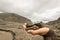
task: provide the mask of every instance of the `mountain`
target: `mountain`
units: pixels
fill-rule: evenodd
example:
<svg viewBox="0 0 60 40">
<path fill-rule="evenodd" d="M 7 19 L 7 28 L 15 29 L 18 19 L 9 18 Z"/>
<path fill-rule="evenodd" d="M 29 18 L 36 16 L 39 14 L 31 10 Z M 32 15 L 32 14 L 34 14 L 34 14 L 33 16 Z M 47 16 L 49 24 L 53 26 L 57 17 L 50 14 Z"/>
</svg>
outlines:
<svg viewBox="0 0 60 40">
<path fill-rule="evenodd" d="M 14 13 L 0 13 L 0 19 L 7 21 L 15 22 L 22 23 L 26 23 L 24 22 L 31 23 L 32 23 L 31 20 L 28 19 L 20 15 L 18 15 Z"/>
<path fill-rule="evenodd" d="M 60 18 L 56 19 L 58 20 L 48 22 L 48 23 L 46 24 L 51 25 L 60 30 Z"/>
<path fill-rule="evenodd" d="M 60 18 L 56 19 L 58 20 L 48 22 L 47 25 L 48 25 L 53 29 L 54 29 L 57 35 L 57 38 L 60 40 Z"/>
<path fill-rule="evenodd" d="M 39 36 L 34 36 L 26 32 L 26 30 L 22 29 L 19 28 L 22 27 L 23 24 L 21 24 L 26 22 L 33 23 L 28 19 L 26 18 L 16 14 L 12 13 L 0 13 L 0 40 L 40 40 L 41 39 L 42 40 L 42 38 L 39 34 Z"/>
<path fill-rule="evenodd" d="M 22 29 L 19 28 L 22 27 L 23 24 L 21 24 L 27 22 L 32 24 L 31 20 L 30 20 L 26 18 L 21 16 L 14 13 L 0 13 L 0 40 L 43 40 L 43 37 L 39 35 L 32 35 L 26 32 L 26 30 Z M 58 36 L 58 39 L 60 39 L 60 38 L 59 34 L 60 36 L 60 17 L 58 20 L 52 21 L 46 24 L 41 23 L 45 26 L 50 27 L 55 29 L 56 30 L 56 29 L 59 30 L 59 31 L 55 31 L 57 32 Z"/>
<path fill-rule="evenodd" d="M 46 24 L 53 25 L 59 23 L 60 23 L 60 18 L 56 19 L 58 20 L 51 21 Z"/>
</svg>

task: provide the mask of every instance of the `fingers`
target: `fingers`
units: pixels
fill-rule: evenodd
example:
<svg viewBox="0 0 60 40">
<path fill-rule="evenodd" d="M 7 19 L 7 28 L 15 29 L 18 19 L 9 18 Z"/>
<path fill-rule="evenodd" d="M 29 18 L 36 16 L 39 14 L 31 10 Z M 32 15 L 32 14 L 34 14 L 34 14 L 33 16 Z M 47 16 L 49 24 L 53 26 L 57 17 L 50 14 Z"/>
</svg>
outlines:
<svg viewBox="0 0 60 40">
<path fill-rule="evenodd" d="M 27 23 L 24 23 L 22 26 L 25 30 Z"/>
<path fill-rule="evenodd" d="M 27 24 L 28 23 L 24 23 L 25 27 Z"/>
<path fill-rule="evenodd" d="M 31 34 L 34 34 L 34 30 L 28 30 L 27 32 Z"/>
<path fill-rule="evenodd" d="M 33 30 L 29 30 L 26 32 L 33 32 Z"/>
</svg>

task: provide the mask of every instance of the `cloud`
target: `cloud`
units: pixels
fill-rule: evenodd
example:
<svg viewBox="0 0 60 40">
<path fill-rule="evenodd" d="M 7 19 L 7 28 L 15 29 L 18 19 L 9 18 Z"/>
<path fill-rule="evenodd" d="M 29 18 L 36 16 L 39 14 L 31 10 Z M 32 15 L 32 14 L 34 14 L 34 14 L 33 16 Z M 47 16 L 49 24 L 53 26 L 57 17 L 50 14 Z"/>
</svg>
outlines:
<svg viewBox="0 0 60 40">
<path fill-rule="evenodd" d="M 3 13 L 1 10 L 0 13 Z"/>
<path fill-rule="evenodd" d="M 39 8 L 39 4 L 40 6 L 39 2 L 40 4 L 39 0 L 0 0 L 0 11 L 6 12 L 10 12 L 19 13 L 17 14 L 21 13 L 19 14 L 23 16 L 30 15 L 28 14 L 38 10 Z M 38 5 L 37 6 L 37 4 L 38 4 Z"/>
<path fill-rule="evenodd" d="M 30 19 L 34 22 L 39 21 L 39 20 L 42 21 L 46 22 L 50 21 L 55 20 L 60 16 L 60 10 L 59 12 L 60 8 L 59 9 L 60 5 L 60 0 L 0 0 L 0 11 L 5 12 L 17 13 L 18 14 Z M 38 16 L 37 17 L 37 15 L 38 15 Z"/>
<path fill-rule="evenodd" d="M 32 14 L 31 18 L 30 19 L 34 22 L 40 21 L 45 22 L 45 23 L 50 21 L 57 20 L 60 16 L 60 7 L 58 7 L 56 8 L 47 10 L 44 12 L 40 14 L 41 13 L 36 13 Z"/>
</svg>

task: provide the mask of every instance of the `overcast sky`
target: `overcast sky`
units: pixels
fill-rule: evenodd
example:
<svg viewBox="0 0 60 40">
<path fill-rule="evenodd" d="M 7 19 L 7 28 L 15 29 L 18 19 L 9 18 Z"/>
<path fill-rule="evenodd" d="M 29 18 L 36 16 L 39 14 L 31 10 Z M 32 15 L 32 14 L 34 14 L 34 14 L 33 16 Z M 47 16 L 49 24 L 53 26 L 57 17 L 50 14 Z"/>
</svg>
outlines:
<svg viewBox="0 0 60 40">
<path fill-rule="evenodd" d="M 0 12 L 7 12 L 16 13 L 30 19 L 34 22 L 41 21 L 46 22 L 55 20 L 59 18 L 60 16 L 60 0 L 0 0 Z"/>
</svg>

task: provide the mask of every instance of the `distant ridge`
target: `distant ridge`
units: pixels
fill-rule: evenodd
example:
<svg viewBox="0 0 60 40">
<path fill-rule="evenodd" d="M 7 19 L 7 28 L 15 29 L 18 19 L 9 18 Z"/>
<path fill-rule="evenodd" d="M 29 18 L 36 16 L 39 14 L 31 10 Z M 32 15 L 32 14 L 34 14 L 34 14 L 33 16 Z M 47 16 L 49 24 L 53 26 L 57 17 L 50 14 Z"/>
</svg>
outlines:
<svg viewBox="0 0 60 40">
<path fill-rule="evenodd" d="M 60 18 L 56 19 L 58 20 L 48 22 L 47 24 L 52 25 L 59 23 L 60 23 Z"/>
<path fill-rule="evenodd" d="M 22 16 L 18 15 L 14 13 L 0 13 L 0 19 L 7 21 L 16 22 L 23 23 L 27 22 L 28 23 L 32 23 L 31 20 L 28 19 Z"/>
</svg>

